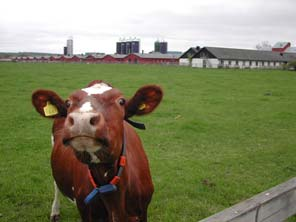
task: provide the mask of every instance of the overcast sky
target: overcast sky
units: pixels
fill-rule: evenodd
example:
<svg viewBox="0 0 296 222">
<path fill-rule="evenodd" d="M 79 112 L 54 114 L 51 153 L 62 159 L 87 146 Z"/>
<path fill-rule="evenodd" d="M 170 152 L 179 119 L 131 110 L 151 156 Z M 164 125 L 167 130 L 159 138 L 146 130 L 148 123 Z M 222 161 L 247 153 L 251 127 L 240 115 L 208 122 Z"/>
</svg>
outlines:
<svg viewBox="0 0 296 222">
<path fill-rule="evenodd" d="M 296 46 L 296 0 L 178 0 L 149 0 L 145 1 L 133 0 L 118 1 L 114 0 L 49 0 L 1 0 L 0 9 L 0 52 L 21 52 L 25 51 L 62 53 L 68 37 L 72 36 L 74 41 L 74 53 L 97 52 L 114 53 L 116 49 L 116 42 L 121 38 L 138 37 L 141 41 L 141 50 L 148 52 L 153 50 L 155 40 L 164 40 L 168 42 L 168 49 L 172 51 L 184 51 L 193 46 L 215 46 L 241 48 L 255 48 L 256 44 L 266 40 L 272 45 L 279 41 L 290 41 L 292 46 Z"/>
</svg>

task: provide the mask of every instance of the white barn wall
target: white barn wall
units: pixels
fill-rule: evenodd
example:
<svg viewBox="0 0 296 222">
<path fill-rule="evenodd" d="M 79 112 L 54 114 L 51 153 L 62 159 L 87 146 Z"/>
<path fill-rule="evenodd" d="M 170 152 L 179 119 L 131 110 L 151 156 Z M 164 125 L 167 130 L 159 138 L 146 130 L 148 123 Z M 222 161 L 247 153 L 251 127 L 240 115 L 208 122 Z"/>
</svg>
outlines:
<svg viewBox="0 0 296 222">
<path fill-rule="evenodd" d="M 274 65 L 274 61 L 268 63 L 268 61 L 257 61 L 257 65 L 256 66 L 256 61 L 252 60 L 253 61 L 245 61 L 239 60 L 238 62 L 235 60 L 223 60 L 223 67 L 236 68 L 242 68 L 240 69 L 249 68 L 253 69 L 258 68 L 281 68 L 282 64 L 283 63 L 277 62 Z M 206 68 L 216 68 L 221 67 L 222 64 L 220 59 L 209 59 L 195 58 L 193 59 L 192 60 L 192 67 L 204 68 L 203 67 L 203 60 L 205 60 Z M 180 58 L 180 65 L 188 65 L 189 67 L 189 61 L 184 61 L 187 59 L 183 59 L 183 61 L 182 62 Z"/>
<path fill-rule="evenodd" d="M 203 59 L 197 58 L 193 58 L 192 61 L 192 67 L 196 67 L 201 68 L 203 67 Z"/>
<path fill-rule="evenodd" d="M 267 61 L 265 62 L 264 62 L 263 66 L 266 67 L 270 66 L 269 65 Z"/>
<path fill-rule="evenodd" d="M 243 68 L 244 67 L 243 62 L 244 61 L 239 61 L 238 64 L 239 68 Z"/>
<path fill-rule="evenodd" d="M 184 66 L 189 66 L 190 64 L 190 62 L 188 58 L 183 58 L 179 59 L 179 65 Z"/>
<path fill-rule="evenodd" d="M 206 65 L 208 66 L 206 67 L 208 67 L 209 64 L 209 66 L 209 68 L 218 68 L 218 66 L 220 63 L 221 62 L 217 59 L 207 59 L 208 63 L 210 63 Z"/>
<path fill-rule="evenodd" d="M 256 68 L 256 62 L 255 61 L 251 61 L 250 69 L 251 68 Z"/>
</svg>

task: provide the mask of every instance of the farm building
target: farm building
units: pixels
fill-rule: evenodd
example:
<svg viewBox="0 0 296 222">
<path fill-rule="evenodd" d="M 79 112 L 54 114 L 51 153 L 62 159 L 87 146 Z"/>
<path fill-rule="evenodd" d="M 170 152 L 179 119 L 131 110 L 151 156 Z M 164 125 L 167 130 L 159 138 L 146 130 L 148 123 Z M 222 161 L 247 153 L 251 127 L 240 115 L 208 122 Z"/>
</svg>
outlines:
<svg viewBox="0 0 296 222">
<path fill-rule="evenodd" d="M 278 42 L 272 47 L 272 51 L 277 52 L 284 52 L 289 48 L 291 47 L 291 43 L 289 42 Z"/>
<path fill-rule="evenodd" d="M 75 55 L 73 56 L 66 56 L 62 55 L 62 56 L 39 57 L 16 57 L 13 61 L 22 62 L 66 62 L 73 63 L 77 62 L 96 63 L 119 63 L 142 64 L 178 64 L 180 54 L 169 54 L 153 53 L 149 54 L 131 53 L 133 54 L 124 55 L 118 54 L 100 55 L 94 56 L 96 55 L 80 56 Z"/>
<path fill-rule="evenodd" d="M 296 53 L 284 53 L 269 51 L 252 50 L 244 49 L 223 48 L 215 47 L 202 47 L 191 59 L 190 57 L 184 58 L 180 59 L 180 65 L 187 65 L 191 64 L 193 68 L 194 67 L 205 68 L 220 68 L 218 67 L 231 68 L 278 68 L 282 67 L 282 65 L 294 60 L 296 60 Z"/>
<path fill-rule="evenodd" d="M 196 47 L 192 47 L 190 48 L 181 55 L 179 59 L 179 63 L 180 65 L 189 66 L 189 65 L 191 66 L 192 57 L 200 50 L 200 47 L 198 46 Z"/>
<path fill-rule="evenodd" d="M 171 54 L 153 53 L 145 54 L 137 53 L 133 53 L 135 54 L 130 54 L 125 57 L 124 59 L 124 63 L 143 64 L 178 64 L 180 54 Z"/>
</svg>

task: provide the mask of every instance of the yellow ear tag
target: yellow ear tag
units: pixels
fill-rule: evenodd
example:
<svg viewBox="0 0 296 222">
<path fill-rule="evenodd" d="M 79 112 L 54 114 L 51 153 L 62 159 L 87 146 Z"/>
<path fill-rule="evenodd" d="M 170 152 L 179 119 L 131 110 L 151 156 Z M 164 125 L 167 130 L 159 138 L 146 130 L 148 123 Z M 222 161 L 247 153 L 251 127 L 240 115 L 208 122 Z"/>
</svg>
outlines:
<svg viewBox="0 0 296 222">
<path fill-rule="evenodd" d="M 144 110 L 146 108 L 146 104 L 142 103 L 144 104 L 142 104 L 137 108 L 141 111 Z"/>
<path fill-rule="evenodd" d="M 47 102 L 47 103 L 45 107 L 43 108 L 45 116 L 53 116 L 59 113 L 58 112 L 58 111 L 56 106 L 52 104 L 48 101 Z"/>
</svg>

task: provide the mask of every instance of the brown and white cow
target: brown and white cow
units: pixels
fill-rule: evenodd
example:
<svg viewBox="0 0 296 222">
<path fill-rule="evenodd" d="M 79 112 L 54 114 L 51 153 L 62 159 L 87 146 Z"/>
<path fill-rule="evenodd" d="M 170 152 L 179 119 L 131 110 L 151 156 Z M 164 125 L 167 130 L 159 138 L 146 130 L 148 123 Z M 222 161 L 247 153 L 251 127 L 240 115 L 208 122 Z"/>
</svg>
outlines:
<svg viewBox="0 0 296 222">
<path fill-rule="evenodd" d="M 58 221 L 60 213 L 59 192 L 76 202 L 82 221 L 147 221 L 147 209 L 152 197 L 154 189 L 150 173 L 148 161 L 140 139 L 132 125 L 138 125 L 128 119 L 135 115 L 143 115 L 152 112 L 159 104 L 163 95 L 161 88 L 155 85 L 147 85 L 140 88 L 131 99 L 127 100 L 119 90 L 104 82 L 95 79 L 87 87 L 72 93 L 68 99 L 64 101 L 55 92 L 47 90 L 36 90 L 32 96 L 32 102 L 38 112 L 43 116 L 54 119 L 52 132 L 53 136 L 52 140 L 53 146 L 51 158 L 52 171 L 55 183 L 55 197 L 52 207 L 51 217 L 52 221 Z"/>
</svg>

